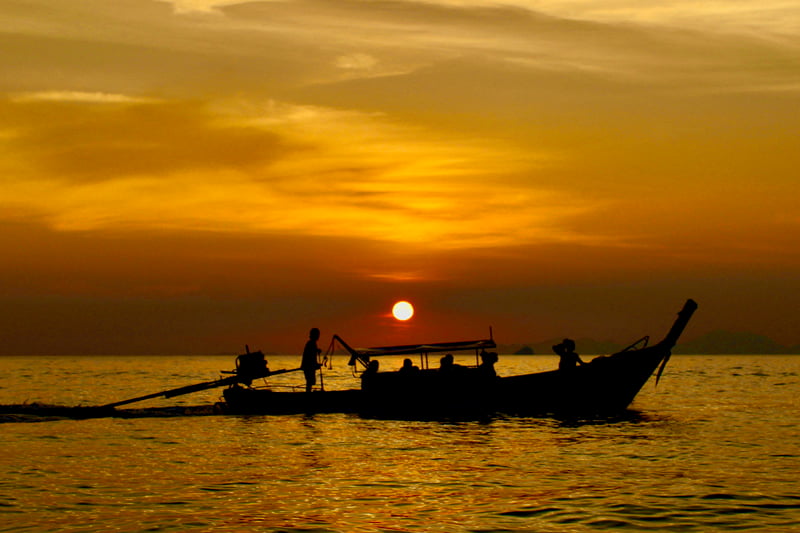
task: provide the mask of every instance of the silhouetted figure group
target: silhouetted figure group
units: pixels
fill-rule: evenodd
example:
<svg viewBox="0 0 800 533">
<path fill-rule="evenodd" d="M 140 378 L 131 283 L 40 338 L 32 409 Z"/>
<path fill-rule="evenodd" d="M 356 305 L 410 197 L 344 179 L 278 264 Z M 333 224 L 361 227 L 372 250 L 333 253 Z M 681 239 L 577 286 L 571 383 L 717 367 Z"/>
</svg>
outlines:
<svg viewBox="0 0 800 533">
<path fill-rule="evenodd" d="M 319 359 L 321 352 L 317 344 L 320 337 L 320 329 L 311 327 L 308 340 L 305 345 L 300 368 L 304 371 L 306 386 L 306 392 L 311 392 L 316 382 L 316 374 L 321 366 Z M 565 375 L 575 370 L 577 366 L 586 364 L 575 350 L 575 342 L 571 339 L 565 338 L 562 342 L 552 347 L 553 351 L 560 357 L 558 368 Z M 498 359 L 497 353 L 484 350 L 479 354 L 481 361 L 477 369 L 481 381 L 488 379 L 495 379 L 497 375 L 494 366 Z M 449 378 L 455 374 L 460 374 L 468 368 L 455 363 L 453 355 L 449 353 L 441 357 L 438 372 L 443 378 Z M 378 373 L 379 364 L 377 360 L 370 360 L 362 376 L 362 388 L 371 381 L 372 376 Z M 412 363 L 412 359 L 406 358 L 397 373 L 408 376 L 421 374 L 420 368 Z M 266 366 L 266 362 L 259 361 L 260 365 Z"/>
</svg>

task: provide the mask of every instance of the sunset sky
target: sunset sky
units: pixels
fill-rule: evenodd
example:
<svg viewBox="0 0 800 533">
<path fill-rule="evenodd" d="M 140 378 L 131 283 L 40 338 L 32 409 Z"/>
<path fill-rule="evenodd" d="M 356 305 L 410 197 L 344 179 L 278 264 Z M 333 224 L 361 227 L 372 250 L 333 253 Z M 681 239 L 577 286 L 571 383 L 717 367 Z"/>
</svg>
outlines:
<svg viewBox="0 0 800 533">
<path fill-rule="evenodd" d="M 721 329 L 762 333 L 785 345 L 800 344 L 800 4 L 795 0 L 668 0 L 650 5 L 634 0 L 235 1 L 231 0 L 3 0 L 0 17 L 0 354 L 236 353 L 245 347 L 300 354 L 310 326 L 321 328 L 323 349 L 334 332 L 358 346 L 471 339 L 486 336 L 491 325 L 499 343 L 529 342 L 566 336 L 630 342 L 647 333 L 660 338 L 687 297 L 701 304 L 686 337 Z M 393 302 L 405 299 L 416 305 L 416 316 L 402 324 L 389 316 Z"/>
</svg>

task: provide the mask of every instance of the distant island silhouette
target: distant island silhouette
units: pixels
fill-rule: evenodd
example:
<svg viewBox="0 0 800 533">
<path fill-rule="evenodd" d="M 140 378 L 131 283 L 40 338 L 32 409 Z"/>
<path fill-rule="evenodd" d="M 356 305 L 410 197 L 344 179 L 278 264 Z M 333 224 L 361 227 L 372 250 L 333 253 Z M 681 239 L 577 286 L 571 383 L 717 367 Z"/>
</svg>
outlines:
<svg viewBox="0 0 800 533">
<path fill-rule="evenodd" d="M 677 344 L 673 350 L 673 354 L 698 355 L 756 355 L 785 354 L 789 355 L 800 354 L 800 345 L 790 346 L 785 346 L 778 343 L 766 336 L 747 332 L 732 332 L 719 330 L 707 333 L 689 341 Z M 553 355 L 552 346 L 559 343 L 562 339 L 551 339 L 538 342 L 515 344 L 498 345 L 498 350 L 502 353 L 517 355 Z M 624 349 L 627 345 L 606 341 L 600 341 L 584 338 L 580 338 L 575 340 L 579 353 L 595 355 L 613 353 Z M 651 339 L 653 343 L 659 339 Z"/>
</svg>

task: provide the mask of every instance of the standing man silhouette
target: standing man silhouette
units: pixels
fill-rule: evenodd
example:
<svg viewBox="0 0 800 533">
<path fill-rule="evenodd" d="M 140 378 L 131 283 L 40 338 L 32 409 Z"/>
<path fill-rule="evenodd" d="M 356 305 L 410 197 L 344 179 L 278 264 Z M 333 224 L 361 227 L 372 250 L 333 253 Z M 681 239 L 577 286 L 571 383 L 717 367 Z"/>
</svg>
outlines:
<svg viewBox="0 0 800 533">
<path fill-rule="evenodd" d="M 321 366 L 318 362 L 318 357 L 322 351 L 318 347 L 317 342 L 320 336 L 320 332 L 318 328 L 312 328 L 309 333 L 309 339 L 306 344 L 302 356 L 301 367 L 304 373 L 306 382 L 306 393 L 311 391 L 316 382 L 316 372 Z"/>
</svg>

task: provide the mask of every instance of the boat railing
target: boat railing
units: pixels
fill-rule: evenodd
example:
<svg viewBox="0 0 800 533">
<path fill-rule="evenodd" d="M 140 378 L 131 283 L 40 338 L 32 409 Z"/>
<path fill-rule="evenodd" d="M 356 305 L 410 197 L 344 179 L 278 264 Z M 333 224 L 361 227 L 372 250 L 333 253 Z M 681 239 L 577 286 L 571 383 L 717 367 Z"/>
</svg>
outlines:
<svg viewBox="0 0 800 533">
<path fill-rule="evenodd" d="M 633 350 L 640 349 L 647 347 L 649 342 L 650 336 L 646 335 L 639 339 L 627 347 L 622 350 L 622 352 L 625 352 Z"/>
</svg>

